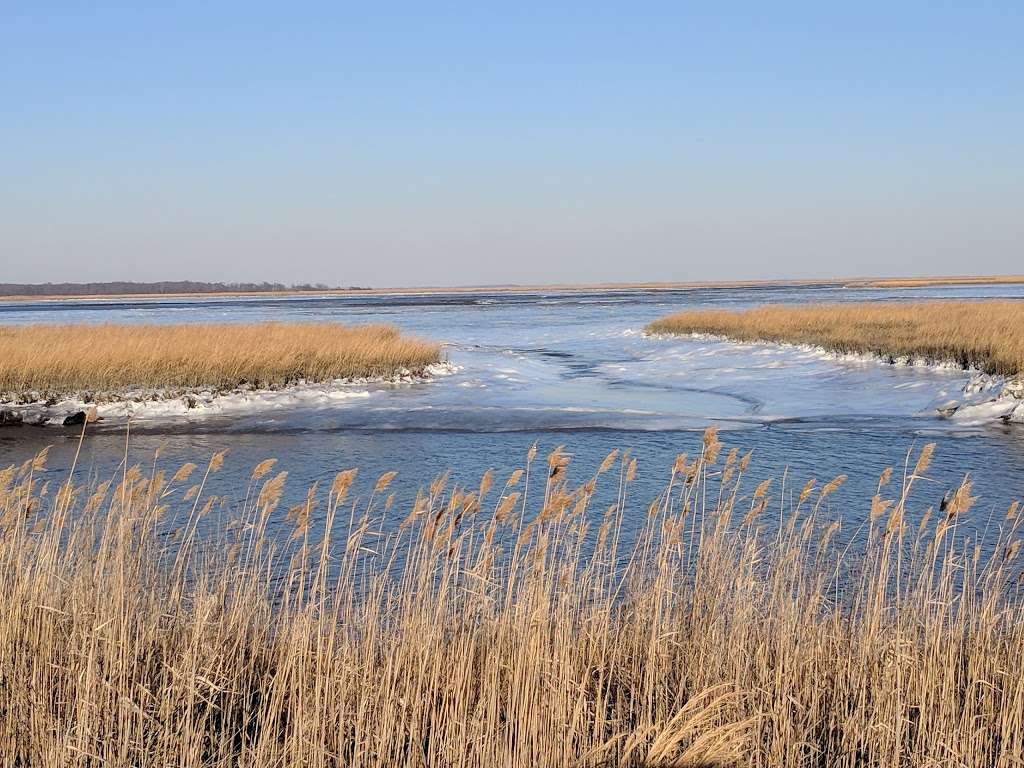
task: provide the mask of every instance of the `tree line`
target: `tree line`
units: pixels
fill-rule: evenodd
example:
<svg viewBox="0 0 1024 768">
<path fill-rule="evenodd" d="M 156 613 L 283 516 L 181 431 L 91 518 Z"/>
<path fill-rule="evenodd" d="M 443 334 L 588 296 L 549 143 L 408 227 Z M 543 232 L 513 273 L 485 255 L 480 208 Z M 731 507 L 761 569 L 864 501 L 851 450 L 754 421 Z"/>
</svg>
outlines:
<svg viewBox="0 0 1024 768">
<path fill-rule="evenodd" d="M 33 284 L 0 283 L 0 296 L 72 296 L 138 294 L 200 294 L 242 292 L 319 291 L 344 289 L 320 283 L 287 284 L 272 282 L 246 283 L 238 282 L 162 281 L 156 282 L 113 281 L 80 283 L 69 282 Z M 348 290 L 367 290 L 359 286 L 347 286 Z"/>
</svg>

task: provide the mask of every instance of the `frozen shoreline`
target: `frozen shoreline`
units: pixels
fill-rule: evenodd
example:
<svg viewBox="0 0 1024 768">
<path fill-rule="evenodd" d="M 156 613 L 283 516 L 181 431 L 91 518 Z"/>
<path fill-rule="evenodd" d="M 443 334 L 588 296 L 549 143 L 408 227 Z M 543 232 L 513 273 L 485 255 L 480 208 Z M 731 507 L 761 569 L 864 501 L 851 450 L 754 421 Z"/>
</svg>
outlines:
<svg viewBox="0 0 1024 768">
<path fill-rule="evenodd" d="M 968 426 L 992 423 L 1024 424 L 1024 375 L 1006 376 L 985 373 L 976 367 L 966 368 L 950 360 L 933 360 L 923 357 L 896 356 L 854 352 L 838 352 L 822 346 L 765 340 L 740 340 L 714 334 L 694 333 L 689 334 L 649 333 L 644 330 L 643 335 L 651 339 L 673 340 L 685 339 L 742 345 L 784 348 L 818 355 L 824 359 L 850 363 L 920 368 L 936 371 L 958 372 L 971 376 L 957 397 L 939 396 L 934 404 L 933 413 L 940 417 Z"/>
<path fill-rule="evenodd" d="M 839 352 L 820 345 L 816 345 L 767 340 L 738 340 L 730 337 L 713 334 L 697 333 L 686 334 L 654 333 L 642 331 L 642 335 L 652 339 L 668 340 L 677 339 L 687 339 L 720 342 L 741 345 L 776 347 L 817 354 L 826 359 L 848 362 L 906 367 L 917 367 L 945 371 L 954 371 L 972 374 L 983 374 L 981 370 L 973 367 L 967 368 L 948 360 L 933 360 L 923 357 L 895 356 L 856 352 Z"/>
<path fill-rule="evenodd" d="M 101 421 L 116 424 L 138 419 L 154 420 L 184 417 L 190 418 L 233 414 L 244 415 L 288 407 L 321 407 L 371 396 L 369 387 L 426 383 L 456 372 L 459 368 L 448 361 L 429 365 L 421 371 L 414 372 L 403 368 L 391 376 L 332 380 L 327 382 L 298 382 L 284 387 L 257 389 L 245 385 L 228 390 L 201 388 L 182 390 L 134 390 L 114 393 L 82 394 L 44 399 L 31 393 L 18 399 L 0 398 L 0 426 L 26 425 L 33 426 L 72 426 L 88 422 Z"/>
</svg>

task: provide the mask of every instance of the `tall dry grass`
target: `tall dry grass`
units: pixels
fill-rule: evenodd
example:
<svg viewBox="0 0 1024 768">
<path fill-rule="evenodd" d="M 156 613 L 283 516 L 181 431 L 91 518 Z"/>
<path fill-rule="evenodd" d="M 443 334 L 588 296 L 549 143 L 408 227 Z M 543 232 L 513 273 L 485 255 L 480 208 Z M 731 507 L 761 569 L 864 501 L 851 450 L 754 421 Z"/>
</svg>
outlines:
<svg viewBox="0 0 1024 768">
<path fill-rule="evenodd" d="M 871 353 L 890 358 L 923 358 L 932 362 L 953 362 L 965 368 L 978 368 L 990 373 L 1015 374 L 1024 371 L 1024 302 L 1002 301 L 936 301 L 921 303 L 865 303 L 799 306 L 765 306 L 744 311 L 706 310 L 681 312 L 651 323 L 646 330 L 655 333 L 687 334 L 696 333 L 717 335 L 743 341 L 764 341 L 814 345 L 842 353 Z"/>
<path fill-rule="evenodd" d="M 900 481 L 887 471 L 854 521 L 865 520 L 859 537 L 840 530 L 824 512 L 843 477 L 819 485 L 746 487 L 749 457 L 725 450 L 710 430 L 699 456 L 677 458 L 663 493 L 648 506 L 629 498 L 637 462 L 627 454 L 611 453 L 595 474 L 571 485 L 569 459 L 560 449 L 498 481 L 488 472 L 476 488 L 454 489 L 443 476 L 424 488 L 411 509 L 398 510 L 389 494 L 393 472 L 375 479 L 369 498 L 354 499 L 356 473 L 348 470 L 285 511 L 285 478 L 268 459 L 255 469 L 243 502 L 224 514 L 203 488 L 224 457 L 170 471 L 125 467 L 100 485 L 45 482 L 42 456 L 0 473 L 0 751 L 7 766 L 772 766 L 1019 766 L 1024 749 L 1024 605 L 1021 600 L 1017 506 L 1000 523 L 1001 543 L 988 558 L 957 534 L 973 498 L 967 481 L 941 510 L 923 511 L 912 496 L 931 459 L 931 447 L 912 459 Z M 601 487 L 617 499 L 607 511 L 590 508 Z"/>
<path fill-rule="evenodd" d="M 25 392 L 75 394 L 84 391 L 114 392 L 134 388 L 182 388 L 205 387 L 228 389 L 246 383 L 258 387 L 280 386 L 300 380 L 319 381 L 352 377 L 387 376 L 401 369 L 419 370 L 440 360 L 439 345 L 402 336 L 395 327 L 377 325 L 348 327 L 336 324 L 295 324 L 265 323 L 245 325 L 88 325 L 0 327 L 0 392 L 19 394 Z"/>
</svg>

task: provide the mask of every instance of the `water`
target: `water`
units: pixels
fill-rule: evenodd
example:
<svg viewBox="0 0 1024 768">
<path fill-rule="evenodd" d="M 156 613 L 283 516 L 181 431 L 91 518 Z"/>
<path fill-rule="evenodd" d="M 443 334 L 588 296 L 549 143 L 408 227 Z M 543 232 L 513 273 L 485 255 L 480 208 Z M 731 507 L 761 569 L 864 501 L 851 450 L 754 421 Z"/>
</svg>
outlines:
<svg viewBox="0 0 1024 768">
<path fill-rule="evenodd" d="M 934 298 L 1024 298 L 1024 286 L 982 286 L 889 290 L 834 287 L 508 294 L 486 292 L 441 296 L 383 296 L 0 303 L 0 324 L 129 322 L 176 323 L 281 321 L 296 322 L 392 323 L 408 333 L 440 341 L 459 372 L 425 384 L 363 386 L 366 396 L 324 406 L 263 409 L 244 415 L 145 420 L 132 424 L 131 461 L 149 461 L 158 447 L 168 468 L 229 448 L 228 466 L 215 482 L 215 492 L 236 493 L 257 461 L 274 456 L 289 473 L 289 492 L 302 496 L 310 482 L 328 480 L 340 469 L 359 466 L 364 493 L 381 472 L 395 469 L 400 503 L 437 474 L 451 469 L 453 481 L 475 486 L 485 469 L 494 468 L 499 477 L 522 465 L 526 452 L 536 440 L 542 454 L 561 444 L 573 455 L 578 478 L 590 473 L 611 448 L 631 449 L 640 467 L 632 493 L 638 514 L 663 485 L 676 453 L 698 451 L 703 428 L 717 424 L 726 445 L 755 450 L 755 475 L 780 477 L 788 467 L 790 489 L 813 476 L 825 482 L 840 473 L 850 478 L 832 502 L 832 512 L 857 521 L 865 515 L 879 473 L 889 465 L 901 470 L 908 450 L 932 441 L 938 444 L 930 482 L 922 485 L 917 515 L 970 472 L 980 499 L 970 521 L 985 537 L 1010 501 L 1024 496 L 1024 428 L 993 425 L 966 427 L 934 417 L 935 399 L 958 390 L 968 377 L 961 372 L 844 361 L 797 349 L 686 339 L 650 339 L 640 333 L 646 322 L 686 308 L 740 308 L 766 303 L 889 301 Z M 78 436 L 70 429 L 0 429 L 0 465 L 19 461 L 52 443 L 51 466 L 55 477 L 71 461 Z M 98 426 L 87 440 L 80 464 L 84 472 L 108 473 L 125 454 L 123 427 Z"/>
</svg>

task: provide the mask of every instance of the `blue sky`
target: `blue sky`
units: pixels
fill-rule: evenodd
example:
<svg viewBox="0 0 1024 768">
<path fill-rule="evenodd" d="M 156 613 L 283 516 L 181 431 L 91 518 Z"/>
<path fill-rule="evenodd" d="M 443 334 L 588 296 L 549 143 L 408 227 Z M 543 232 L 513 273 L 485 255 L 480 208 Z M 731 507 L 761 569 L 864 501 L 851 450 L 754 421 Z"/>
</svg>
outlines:
<svg viewBox="0 0 1024 768">
<path fill-rule="evenodd" d="M 0 50 L 0 255 L 4 281 L 174 279 L 316 281 L 374 286 L 1024 272 L 1024 5 L 1017 3 L 703 4 L 509 4 L 165 4 L 59 4 L 4 8 Z"/>
</svg>

